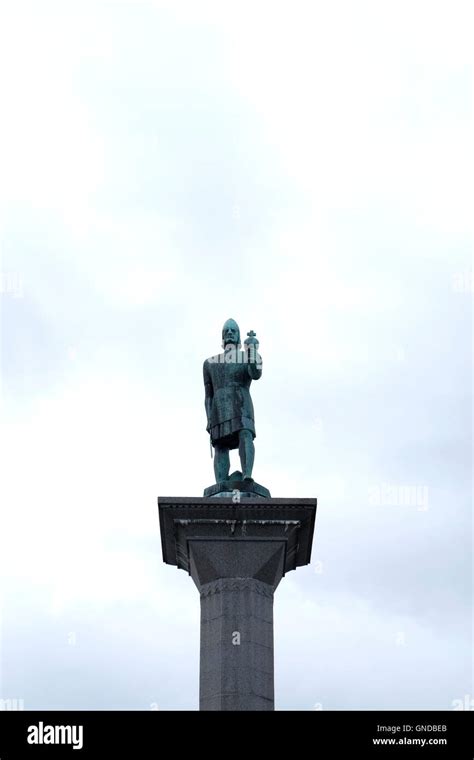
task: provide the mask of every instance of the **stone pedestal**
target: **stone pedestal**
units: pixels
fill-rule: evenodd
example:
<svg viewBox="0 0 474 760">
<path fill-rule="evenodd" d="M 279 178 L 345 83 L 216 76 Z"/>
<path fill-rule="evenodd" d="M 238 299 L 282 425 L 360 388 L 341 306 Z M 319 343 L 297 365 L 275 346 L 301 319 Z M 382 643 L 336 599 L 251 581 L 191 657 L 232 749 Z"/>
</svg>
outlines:
<svg viewBox="0 0 474 760">
<path fill-rule="evenodd" d="M 201 607 L 200 710 L 274 710 L 273 621 L 273 594 L 283 576 L 288 572 L 310 562 L 317 499 L 243 498 L 239 501 L 234 498 L 192 498 L 162 497 L 158 498 L 163 558 L 164 562 L 185 570 L 190 574 L 200 593 Z"/>
</svg>

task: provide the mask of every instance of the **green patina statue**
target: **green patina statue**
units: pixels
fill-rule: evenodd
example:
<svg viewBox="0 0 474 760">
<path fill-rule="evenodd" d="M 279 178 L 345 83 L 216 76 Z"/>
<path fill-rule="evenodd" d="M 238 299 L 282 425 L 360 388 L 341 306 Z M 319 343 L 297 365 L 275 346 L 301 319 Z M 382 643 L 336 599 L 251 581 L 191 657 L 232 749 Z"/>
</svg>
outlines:
<svg viewBox="0 0 474 760">
<path fill-rule="evenodd" d="M 262 360 L 257 351 L 259 345 L 254 332 L 250 331 L 244 343 L 246 351 L 241 351 L 240 332 L 238 325 L 232 318 L 225 322 L 222 332 L 222 345 L 225 351 L 204 361 L 203 370 L 205 393 L 205 406 L 207 417 L 207 430 L 210 434 L 210 440 L 215 452 L 214 471 L 217 483 L 228 480 L 230 465 L 229 450 L 238 448 L 242 471 L 242 479 L 251 481 L 254 458 L 254 442 L 255 434 L 254 411 L 249 389 L 252 381 L 260 378 L 262 374 Z"/>
</svg>

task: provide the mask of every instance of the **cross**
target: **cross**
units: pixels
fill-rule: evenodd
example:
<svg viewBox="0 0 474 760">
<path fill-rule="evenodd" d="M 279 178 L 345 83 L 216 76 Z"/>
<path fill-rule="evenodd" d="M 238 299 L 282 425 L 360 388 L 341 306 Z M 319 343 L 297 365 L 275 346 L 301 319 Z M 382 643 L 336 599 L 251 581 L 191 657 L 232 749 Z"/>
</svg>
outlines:
<svg viewBox="0 0 474 760">
<path fill-rule="evenodd" d="M 247 336 L 251 338 L 252 338 L 256 336 L 256 333 L 252 330 L 247 333 Z"/>
</svg>

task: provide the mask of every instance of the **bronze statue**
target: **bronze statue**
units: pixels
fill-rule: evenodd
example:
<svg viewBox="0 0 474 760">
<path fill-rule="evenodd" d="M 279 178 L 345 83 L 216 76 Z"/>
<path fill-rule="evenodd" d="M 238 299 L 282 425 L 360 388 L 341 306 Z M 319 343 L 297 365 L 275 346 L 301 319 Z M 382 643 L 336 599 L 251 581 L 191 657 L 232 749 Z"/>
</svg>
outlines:
<svg viewBox="0 0 474 760">
<path fill-rule="evenodd" d="M 205 391 L 205 406 L 207 417 L 207 430 L 210 434 L 210 440 L 215 452 L 214 467 L 216 483 L 228 480 L 230 465 L 229 450 L 238 448 L 242 471 L 242 479 L 251 481 L 254 459 L 254 444 L 252 440 L 256 437 L 253 405 L 249 390 L 251 382 L 260 378 L 262 374 L 262 360 L 257 351 L 259 345 L 254 332 L 250 331 L 244 343 L 246 351 L 241 351 L 240 332 L 238 325 L 233 319 L 227 319 L 222 330 L 222 345 L 225 351 L 204 361 L 203 372 Z"/>
</svg>

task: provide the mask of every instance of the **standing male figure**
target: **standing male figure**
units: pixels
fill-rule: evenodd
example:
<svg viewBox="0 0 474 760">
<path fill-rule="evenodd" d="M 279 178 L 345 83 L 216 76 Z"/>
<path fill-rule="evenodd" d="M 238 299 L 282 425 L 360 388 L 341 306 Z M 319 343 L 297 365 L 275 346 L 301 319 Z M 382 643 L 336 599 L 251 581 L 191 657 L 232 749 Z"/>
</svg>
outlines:
<svg viewBox="0 0 474 760">
<path fill-rule="evenodd" d="M 242 479 L 251 479 L 254 460 L 254 444 L 252 440 L 256 437 L 253 405 L 249 390 L 251 382 L 260 378 L 262 374 L 262 359 L 257 352 L 258 344 L 252 331 L 248 333 L 249 337 L 245 342 L 247 351 L 241 351 L 240 332 L 238 325 L 233 319 L 228 319 L 223 326 L 222 339 L 223 353 L 205 360 L 203 367 L 203 372 L 205 391 L 205 406 L 207 417 L 207 430 L 210 434 L 215 453 L 214 468 L 216 483 L 228 480 L 230 465 L 229 450 L 238 448 L 241 463 Z"/>
</svg>

